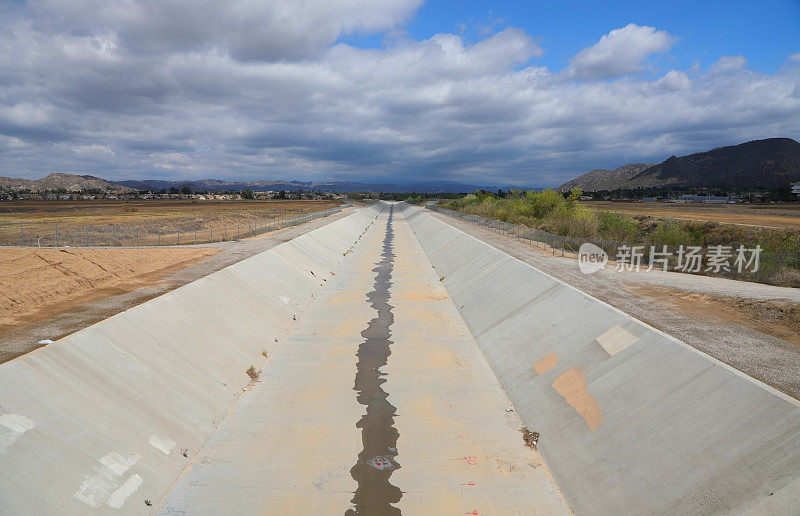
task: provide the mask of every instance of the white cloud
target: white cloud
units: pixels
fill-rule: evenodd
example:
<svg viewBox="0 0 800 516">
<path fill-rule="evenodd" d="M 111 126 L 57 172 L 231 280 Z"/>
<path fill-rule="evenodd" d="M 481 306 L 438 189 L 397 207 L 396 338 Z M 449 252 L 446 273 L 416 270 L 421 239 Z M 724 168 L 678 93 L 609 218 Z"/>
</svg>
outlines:
<svg viewBox="0 0 800 516">
<path fill-rule="evenodd" d="M 174 35 L 149 28 L 152 41 L 137 41 L 128 31 L 149 19 L 158 27 L 153 5 L 133 0 L 116 6 L 121 25 L 112 27 L 109 3 L 46 3 L 53 8 L 50 16 L 27 11 L 0 21 L 0 68 L 4 84 L 0 100 L 0 175 L 70 169 L 111 178 L 159 177 L 177 179 L 188 177 L 395 180 L 454 179 L 478 183 L 556 184 L 588 169 L 647 160 L 770 136 L 800 137 L 794 120 L 800 119 L 800 66 L 787 66 L 774 74 L 753 73 L 739 58 L 727 58 L 708 70 L 671 70 L 653 81 L 630 76 L 607 82 L 601 78 L 634 73 L 650 54 L 668 49 L 672 37 L 653 28 L 630 26 L 610 32 L 596 45 L 576 55 L 567 71 L 550 70 L 535 63 L 543 51 L 529 34 L 513 27 L 470 44 L 455 34 L 438 34 L 420 41 L 400 37 L 381 49 L 360 49 L 309 33 L 297 48 L 282 54 L 281 44 L 259 46 L 250 55 L 236 45 L 232 26 L 246 31 L 247 24 L 205 28 L 196 20 L 181 22 L 175 2 L 164 4 L 163 13 L 175 25 Z M 337 2 L 346 14 L 335 14 L 330 34 L 396 26 L 419 2 L 378 2 L 361 12 L 350 2 Z M 299 17 L 286 41 L 302 40 L 308 22 L 295 7 L 271 3 Z M 304 5 L 328 11 L 313 1 Z M 610 65 L 604 54 L 616 56 Z"/>
<path fill-rule="evenodd" d="M 747 63 L 746 57 L 740 55 L 738 56 L 723 56 L 710 67 L 711 72 L 715 73 L 724 74 L 738 71 L 744 69 Z"/>
<path fill-rule="evenodd" d="M 689 89 L 691 85 L 691 81 L 687 73 L 679 70 L 670 70 L 669 72 L 655 81 L 654 82 L 645 84 L 645 89 L 668 91 L 680 91 Z"/>
<path fill-rule="evenodd" d="M 72 147 L 72 151 L 76 154 L 82 156 L 110 157 L 115 155 L 114 151 L 105 145 L 92 144 L 94 145 L 78 145 Z"/>
<path fill-rule="evenodd" d="M 244 60 L 265 60 L 296 59 L 311 56 L 323 50 L 343 34 L 358 32 L 373 33 L 390 29 L 405 21 L 417 10 L 423 0 L 303 0 L 231 0 L 223 2 L 216 0 L 128 0 L 124 2 L 109 2 L 101 0 L 34 0 L 30 6 L 39 24 L 47 24 L 49 31 L 93 35 L 113 31 L 119 36 L 116 44 L 126 51 L 149 54 L 155 53 L 205 51 L 217 48 L 229 52 L 234 58 Z"/>
<path fill-rule="evenodd" d="M 570 78 L 579 79 L 608 79 L 632 74 L 642 70 L 642 62 L 652 54 L 667 52 L 677 40 L 667 33 L 648 26 L 640 26 L 632 23 L 622 28 L 613 30 L 604 36 L 594 45 L 584 49 L 573 57 L 567 70 L 567 74 Z"/>
</svg>

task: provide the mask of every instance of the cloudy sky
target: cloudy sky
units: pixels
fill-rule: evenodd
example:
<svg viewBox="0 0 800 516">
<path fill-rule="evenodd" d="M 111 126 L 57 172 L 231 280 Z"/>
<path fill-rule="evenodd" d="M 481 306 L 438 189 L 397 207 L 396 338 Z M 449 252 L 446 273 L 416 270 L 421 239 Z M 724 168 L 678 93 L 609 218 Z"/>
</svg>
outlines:
<svg viewBox="0 0 800 516">
<path fill-rule="evenodd" d="M 612 168 L 627 162 L 650 161 L 759 138 L 800 136 L 800 2 L 793 0 L 706 2 L 624 2 L 570 1 L 302 0 L 8 0 L 0 4 L 0 175 L 37 178 L 54 171 L 84 173 L 108 178 L 357 180 L 367 182 L 452 180 L 482 184 L 552 186 L 593 168 Z"/>
</svg>

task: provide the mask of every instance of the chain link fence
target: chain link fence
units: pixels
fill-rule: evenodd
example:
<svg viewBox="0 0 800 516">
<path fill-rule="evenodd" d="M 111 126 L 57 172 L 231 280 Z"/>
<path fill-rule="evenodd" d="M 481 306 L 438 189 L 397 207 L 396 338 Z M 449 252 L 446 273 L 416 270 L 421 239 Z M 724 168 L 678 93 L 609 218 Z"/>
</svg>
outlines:
<svg viewBox="0 0 800 516">
<path fill-rule="evenodd" d="M 493 231 L 515 237 L 559 256 L 571 254 L 577 255 L 580 246 L 584 243 L 591 243 L 603 250 L 611 260 L 634 247 L 641 247 L 642 255 L 642 268 L 648 268 L 650 261 L 651 244 L 646 245 L 599 238 L 589 238 L 581 239 L 560 235 L 518 224 L 513 224 L 498 220 L 443 208 L 430 203 L 425 208 L 474 224 L 485 227 Z M 702 266 L 700 271 L 688 271 L 691 273 L 785 286 L 800 286 L 800 254 L 760 250 L 758 267 L 754 270 L 746 267 L 740 272 L 732 266 L 729 270 L 707 271 Z M 679 246 L 657 244 L 652 246 L 656 252 L 670 255 L 666 269 L 675 271 L 678 264 Z M 663 269 L 660 264 L 656 269 Z"/>
<path fill-rule="evenodd" d="M 0 246 L 42 247 L 122 247 L 167 246 L 206 243 L 241 239 L 301 224 L 341 212 L 344 206 L 306 213 L 291 214 L 281 217 L 272 217 L 252 215 L 245 220 L 231 223 L 219 222 L 210 223 L 149 221 L 136 224 L 81 225 L 77 224 L 22 222 L 18 224 L 5 224 L 0 227 Z"/>
</svg>

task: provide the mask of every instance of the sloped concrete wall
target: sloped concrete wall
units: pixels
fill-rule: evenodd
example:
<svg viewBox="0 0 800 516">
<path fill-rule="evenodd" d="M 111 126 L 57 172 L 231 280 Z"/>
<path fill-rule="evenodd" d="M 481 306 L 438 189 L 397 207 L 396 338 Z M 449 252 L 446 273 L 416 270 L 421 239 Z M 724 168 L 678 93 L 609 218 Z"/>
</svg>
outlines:
<svg viewBox="0 0 800 516">
<path fill-rule="evenodd" d="M 75 514 L 109 512 L 141 514 L 146 512 L 145 498 L 155 504 L 187 465 L 190 458 L 235 403 L 250 380 L 245 371 L 251 363 L 258 367 L 265 361 L 261 351 L 273 351 L 341 261 L 344 254 L 383 207 L 377 204 L 351 215 L 110 318 L 41 349 L 0 366 L 0 514 Z"/>
<path fill-rule="evenodd" d="M 418 209 L 406 206 L 403 210 L 419 240 L 527 427 L 541 433 L 540 448 L 575 514 L 709 514 L 713 513 L 796 514 L 800 508 L 800 409 L 797 401 L 492 247 L 485 244 Z"/>
</svg>

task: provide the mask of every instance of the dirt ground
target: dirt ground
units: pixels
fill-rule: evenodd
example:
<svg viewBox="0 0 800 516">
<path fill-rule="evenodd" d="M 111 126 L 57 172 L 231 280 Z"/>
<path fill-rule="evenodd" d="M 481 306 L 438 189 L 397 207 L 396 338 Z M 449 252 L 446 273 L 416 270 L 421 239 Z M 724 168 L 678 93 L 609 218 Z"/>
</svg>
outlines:
<svg viewBox="0 0 800 516">
<path fill-rule="evenodd" d="M 716 295 L 711 295 L 694 292 L 688 292 L 671 288 L 635 285 L 626 287 L 631 293 L 662 302 L 666 308 L 684 314 L 690 313 L 695 317 L 710 321 L 721 320 L 748 327 L 758 332 L 794 343 L 800 351 L 800 304 L 796 303 L 763 300 L 739 299 Z"/>
<path fill-rule="evenodd" d="M 770 228 L 800 229 L 800 204 L 709 204 L 679 203 L 643 203 L 604 201 L 591 201 L 583 203 L 597 210 L 636 215 L 641 215 L 690 221 L 711 221 L 720 223 Z"/>
<path fill-rule="evenodd" d="M 159 280 L 168 273 L 185 267 L 216 254 L 219 250 L 210 248 L 106 249 L 49 249 L 9 248 L 0 250 L 0 339 L 8 329 L 74 310 L 75 306 L 106 296 L 130 291 Z"/>
<path fill-rule="evenodd" d="M 92 225 L 134 223 L 138 222 L 143 223 L 155 219 L 178 220 L 188 220 L 200 222 L 235 221 L 249 213 L 266 214 L 271 217 L 294 213 L 303 213 L 325 209 L 338 205 L 339 201 L 317 200 L 117 200 L 82 200 L 78 201 L 0 201 L 0 224 L 13 223 L 18 225 L 21 220 L 32 223 L 50 223 Z"/>
<path fill-rule="evenodd" d="M 95 201 L 0 201 L 0 245 L 18 246 L 24 238 L 26 246 L 57 247 L 66 245 L 71 247 L 108 246 L 170 245 L 231 239 L 235 236 L 263 226 L 273 219 L 327 209 L 340 204 L 334 201 L 278 200 L 129 200 L 99 200 Z"/>
</svg>

